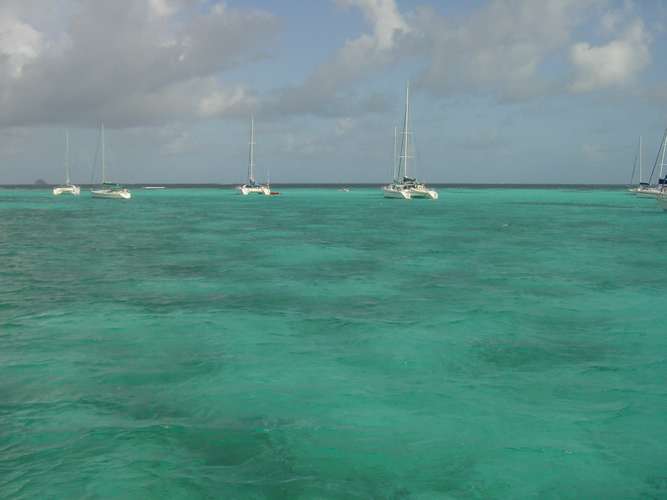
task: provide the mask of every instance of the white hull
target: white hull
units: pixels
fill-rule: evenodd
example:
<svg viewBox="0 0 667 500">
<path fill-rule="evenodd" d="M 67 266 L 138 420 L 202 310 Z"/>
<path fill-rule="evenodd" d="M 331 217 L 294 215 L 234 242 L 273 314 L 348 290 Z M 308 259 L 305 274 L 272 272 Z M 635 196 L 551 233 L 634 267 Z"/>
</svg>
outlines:
<svg viewBox="0 0 667 500">
<path fill-rule="evenodd" d="M 412 188 L 410 190 L 411 198 L 424 198 L 434 200 L 438 200 L 438 192 L 424 188 Z"/>
<path fill-rule="evenodd" d="M 403 137 L 400 156 L 397 157 L 397 147 L 398 143 L 397 128 L 394 129 L 394 171 L 393 182 L 383 188 L 384 197 L 388 198 L 407 199 L 419 198 L 437 200 L 439 195 L 436 191 L 429 189 L 415 178 L 408 175 L 408 162 L 413 157 L 410 153 L 409 104 L 409 83 L 406 88 L 405 110 L 403 126 Z"/>
<path fill-rule="evenodd" d="M 240 194 L 246 196 L 250 194 L 256 194 L 270 196 L 271 192 L 269 187 L 264 185 L 260 186 L 250 186 L 244 185 L 237 188 L 240 192 Z"/>
<path fill-rule="evenodd" d="M 131 199 L 131 193 L 126 189 L 114 190 L 116 189 L 104 189 L 100 190 L 95 190 L 91 191 L 93 198 L 106 199 L 123 199 L 127 200 Z"/>
<path fill-rule="evenodd" d="M 80 187 L 73 185 L 66 186 L 60 186 L 53 189 L 53 196 L 57 196 L 65 194 L 76 196 L 80 195 Z"/>
<path fill-rule="evenodd" d="M 661 195 L 662 191 L 658 189 L 652 188 L 650 189 L 639 189 L 635 192 L 638 197 L 647 198 L 655 198 Z"/>
<path fill-rule="evenodd" d="M 409 190 L 401 189 L 394 188 L 393 186 L 388 186 L 383 189 L 384 197 L 387 198 L 408 199 L 407 200 L 411 199 L 411 194 Z"/>
</svg>

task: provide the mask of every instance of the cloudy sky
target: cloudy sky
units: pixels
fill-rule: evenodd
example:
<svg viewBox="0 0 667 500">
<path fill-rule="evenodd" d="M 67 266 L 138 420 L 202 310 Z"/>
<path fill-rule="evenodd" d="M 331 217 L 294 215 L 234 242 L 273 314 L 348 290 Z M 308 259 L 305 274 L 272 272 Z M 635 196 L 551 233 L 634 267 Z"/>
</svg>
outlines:
<svg viewBox="0 0 667 500">
<path fill-rule="evenodd" d="M 639 134 L 644 138 L 646 164 L 653 163 L 667 119 L 667 71 L 661 62 L 667 52 L 667 4 L 661 0 L 629 1 L 591 0 L 0 0 L 0 183 L 31 183 L 37 178 L 61 182 L 65 129 L 70 129 L 74 181 L 87 184 L 93 176 L 99 122 L 106 125 L 110 178 L 119 182 L 241 182 L 246 172 L 248 116 L 256 114 L 258 177 L 269 171 L 273 182 L 382 182 L 391 178 L 394 126 L 400 122 L 405 81 L 412 81 L 418 176 L 428 182 L 544 182 L 627 183 Z"/>
</svg>

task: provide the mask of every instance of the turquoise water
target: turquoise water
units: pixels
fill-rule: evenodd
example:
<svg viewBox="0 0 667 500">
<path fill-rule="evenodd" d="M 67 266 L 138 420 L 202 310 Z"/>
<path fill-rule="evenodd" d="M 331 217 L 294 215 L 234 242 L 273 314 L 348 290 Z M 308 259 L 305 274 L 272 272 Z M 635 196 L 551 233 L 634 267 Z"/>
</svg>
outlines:
<svg viewBox="0 0 667 500">
<path fill-rule="evenodd" d="M 384 200 L 378 190 L 285 189 L 281 197 L 243 199 L 230 190 L 135 191 L 132 202 L 52 197 L 46 190 L 0 190 L 0 498 L 416 498 L 667 498 L 667 328 L 665 324 L 667 217 L 654 203 L 612 190 L 442 189 L 439 202 Z"/>
</svg>

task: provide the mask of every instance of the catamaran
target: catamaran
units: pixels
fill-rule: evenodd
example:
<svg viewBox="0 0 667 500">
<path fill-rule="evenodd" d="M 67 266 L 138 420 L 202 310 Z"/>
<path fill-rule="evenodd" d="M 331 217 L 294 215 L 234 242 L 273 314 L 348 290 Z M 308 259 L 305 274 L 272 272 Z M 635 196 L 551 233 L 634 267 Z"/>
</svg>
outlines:
<svg viewBox="0 0 667 500">
<path fill-rule="evenodd" d="M 427 188 L 423 183 L 418 182 L 416 178 L 408 175 L 409 160 L 412 159 L 410 148 L 410 141 L 411 133 L 409 127 L 409 82 L 406 86 L 406 92 L 405 109 L 401 148 L 401 153 L 397 161 L 395 152 L 394 159 L 394 176 L 392 184 L 383 187 L 384 197 L 406 199 L 419 198 L 438 199 L 438 195 L 437 191 Z M 397 132 L 395 128 L 394 141 L 394 150 L 396 153 L 397 143 Z"/>
<path fill-rule="evenodd" d="M 131 194 L 128 189 L 118 184 L 106 182 L 105 146 L 104 125 L 101 123 L 101 151 L 102 173 L 102 184 L 100 188 L 91 191 L 93 198 L 114 199 L 131 199 Z"/>
<path fill-rule="evenodd" d="M 78 186 L 71 184 L 70 173 L 70 153 L 69 136 L 69 132 L 70 131 L 66 130 L 65 135 L 66 150 L 65 159 L 65 170 L 66 180 L 65 185 L 55 187 L 53 190 L 53 195 L 58 196 L 64 194 L 68 194 L 76 196 L 80 195 L 80 189 Z"/>
<path fill-rule="evenodd" d="M 667 179 L 663 177 L 665 162 L 665 153 L 667 149 L 667 128 L 663 135 L 662 141 L 652 170 L 649 178 L 649 182 L 639 186 L 636 191 L 636 194 L 640 197 L 654 198 L 662 194 L 664 189 L 665 184 L 667 184 Z M 657 185 L 652 185 L 650 183 L 657 166 L 659 161 L 659 168 L 658 181 Z"/>
<path fill-rule="evenodd" d="M 254 117 L 251 117 L 251 126 L 249 146 L 248 180 L 247 183 L 237 187 L 241 194 L 245 196 L 251 193 L 270 196 L 271 194 L 270 185 L 268 180 L 266 184 L 258 184 L 255 179 L 254 174 L 255 163 L 254 158 L 255 135 L 254 124 Z"/>
</svg>

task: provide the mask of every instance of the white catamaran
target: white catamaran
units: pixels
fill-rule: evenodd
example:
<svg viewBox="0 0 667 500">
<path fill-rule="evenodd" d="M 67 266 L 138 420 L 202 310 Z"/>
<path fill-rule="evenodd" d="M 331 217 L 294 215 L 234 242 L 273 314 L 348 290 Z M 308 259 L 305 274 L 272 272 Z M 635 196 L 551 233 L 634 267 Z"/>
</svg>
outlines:
<svg viewBox="0 0 667 500">
<path fill-rule="evenodd" d="M 65 159 L 65 174 L 66 178 L 65 185 L 55 187 L 53 190 L 53 195 L 58 196 L 64 194 L 68 194 L 76 196 L 80 195 L 80 189 L 78 186 L 71 184 L 70 173 L 70 153 L 69 136 L 69 132 L 70 131 L 66 130 L 65 135 L 66 150 Z"/>
<path fill-rule="evenodd" d="M 255 132 L 254 127 L 254 117 L 251 117 L 251 126 L 249 146 L 248 180 L 246 184 L 237 187 L 241 194 L 245 196 L 251 193 L 270 196 L 271 192 L 269 182 L 265 184 L 258 184 L 255 179 L 254 174 L 255 163 L 254 160 Z"/>
<path fill-rule="evenodd" d="M 409 177 L 408 172 L 409 160 L 414 157 L 411 157 L 410 142 L 411 133 L 409 129 L 409 82 L 406 86 L 406 97 L 401 149 L 401 153 L 397 162 L 395 154 L 394 167 L 394 178 L 392 184 L 388 185 L 383 188 L 384 196 L 388 198 L 393 198 L 408 199 L 417 198 L 438 199 L 438 195 L 437 191 L 427 188 L 424 184 L 419 182 L 413 177 Z M 395 131 L 394 151 L 396 151 L 397 144 Z"/>
<path fill-rule="evenodd" d="M 126 200 L 131 199 L 131 194 L 128 189 L 117 184 L 107 182 L 106 177 L 105 146 L 104 125 L 101 123 L 101 152 L 102 174 L 102 184 L 100 188 L 91 191 L 93 198 L 112 199 L 122 199 Z"/>
<path fill-rule="evenodd" d="M 667 180 L 663 177 L 665 164 L 665 154 L 667 147 L 667 129 L 666 129 L 652 170 L 648 183 L 640 183 L 640 185 L 635 192 L 639 197 L 656 198 L 662 194 Z M 659 168 L 658 181 L 657 185 L 651 185 L 650 183 L 654 172 L 659 163 Z"/>
</svg>

